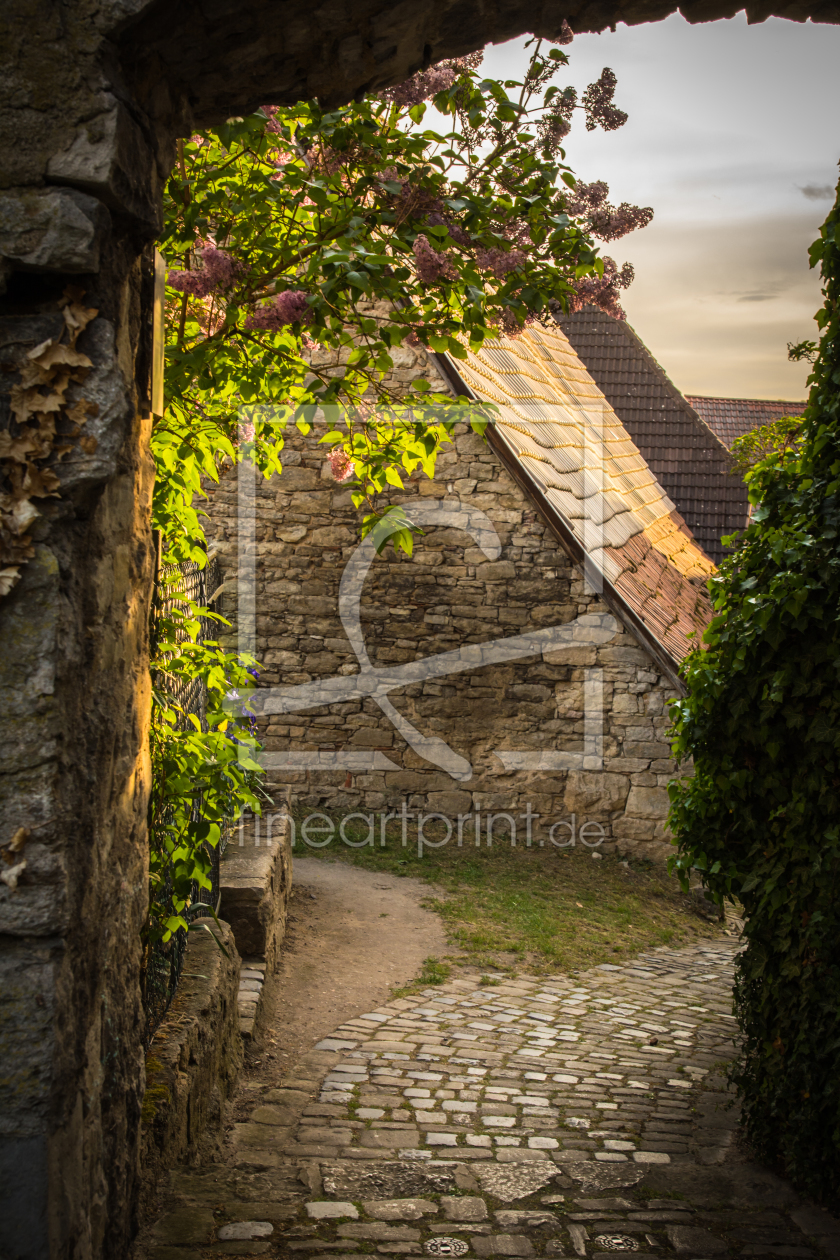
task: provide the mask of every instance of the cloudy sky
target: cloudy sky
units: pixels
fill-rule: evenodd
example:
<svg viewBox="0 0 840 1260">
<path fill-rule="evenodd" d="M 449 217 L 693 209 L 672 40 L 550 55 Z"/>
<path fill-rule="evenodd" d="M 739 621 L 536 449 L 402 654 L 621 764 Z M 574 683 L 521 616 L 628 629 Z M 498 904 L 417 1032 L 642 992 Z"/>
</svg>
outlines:
<svg viewBox="0 0 840 1260">
<path fill-rule="evenodd" d="M 629 320 L 680 389 L 695 394 L 798 400 L 804 396 L 808 365 L 787 363 L 786 344 L 816 336 L 813 314 L 821 302 L 818 279 L 808 268 L 807 251 L 832 203 L 840 149 L 840 27 L 773 20 L 749 27 L 744 17 L 693 26 L 675 14 L 664 22 L 577 37 L 568 49 L 571 64 L 556 81 L 582 89 L 609 65 L 619 78 L 615 102 L 631 115 L 619 131 L 586 133 L 580 113 L 567 143 L 567 159 L 581 179 L 608 181 L 613 201 L 653 206 L 656 215 L 649 227 L 602 248 L 620 264 L 628 260 L 636 267 L 636 280 L 623 299 Z M 486 49 L 485 68 L 493 76 L 519 75 L 527 60 L 521 40 Z"/>
</svg>

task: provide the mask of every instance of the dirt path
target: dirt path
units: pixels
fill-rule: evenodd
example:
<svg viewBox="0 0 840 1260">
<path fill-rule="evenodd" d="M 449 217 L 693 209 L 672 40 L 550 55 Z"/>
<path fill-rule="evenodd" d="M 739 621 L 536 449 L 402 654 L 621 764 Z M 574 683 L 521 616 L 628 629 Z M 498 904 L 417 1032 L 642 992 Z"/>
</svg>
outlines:
<svg viewBox="0 0 840 1260">
<path fill-rule="evenodd" d="M 387 1001 L 393 987 L 413 980 L 426 957 L 444 954 L 447 942 L 440 918 L 419 903 L 431 893 L 427 884 L 411 878 L 394 878 L 361 870 L 347 864 L 294 858 L 294 889 L 281 963 L 267 993 L 264 1047 L 276 1060 L 261 1059 L 261 1079 L 266 1079 L 266 1069 L 275 1062 L 279 1072 L 346 1020 L 369 1011 Z"/>
</svg>

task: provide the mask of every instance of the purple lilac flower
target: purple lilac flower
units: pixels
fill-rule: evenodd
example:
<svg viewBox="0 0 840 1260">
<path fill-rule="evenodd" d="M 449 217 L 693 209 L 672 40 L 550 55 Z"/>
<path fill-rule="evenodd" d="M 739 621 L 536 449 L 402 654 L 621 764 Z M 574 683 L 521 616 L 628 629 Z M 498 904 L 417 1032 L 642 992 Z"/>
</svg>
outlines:
<svg viewBox="0 0 840 1260">
<path fill-rule="evenodd" d="M 294 323 L 305 325 L 312 322 L 313 312 L 307 300 L 307 294 L 302 291 L 287 290 L 273 298 L 270 302 L 257 308 L 245 321 L 245 328 L 249 330 L 258 330 L 277 331 Z"/>
<path fill-rule="evenodd" d="M 466 71 L 477 68 L 483 60 L 483 53 L 479 52 L 462 57 L 449 59 L 412 76 L 403 83 L 383 90 L 378 95 L 384 100 L 404 108 L 410 108 L 432 98 L 438 93 L 451 87 L 458 77 Z"/>
<path fill-rule="evenodd" d="M 630 263 L 625 263 L 620 271 L 612 258 L 604 257 L 604 275 L 584 277 L 574 284 L 575 294 L 571 300 L 569 309 L 571 313 L 581 310 L 587 304 L 593 305 L 619 321 L 626 320 L 626 313 L 621 306 L 618 299 L 618 289 L 627 289 L 634 279 L 634 269 Z"/>
<path fill-rule="evenodd" d="M 438 252 L 433 249 L 425 235 L 418 235 L 413 244 L 417 274 L 419 281 L 423 284 L 428 285 L 436 283 L 441 279 L 453 280 L 457 274 L 450 258 L 446 252 Z"/>
<path fill-rule="evenodd" d="M 480 269 L 490 273 L 497 279 L 501 280 L 509 273 L 525 265 L 526 261 L 526 256 L 522 250 L 514 249 L 507 251 L 496 248 L 476 248 L 476 259 Z"/>
<path fill-rule="evenodd" d="M 428 214 L 426 218 L 426 224 L 431 227 L 436 226 L 445 226 L 451 238 L 459 244 L 468 246 L 472 243 L 472 239 L 466 231 L 455 221 L 436 210 Z"/>
<path fill-rule="evenodd" d="M 587 218 L 590 231 L 604 241 L 616 240 L 634 230 L 645 227 L 652 220 L 654 213 L 652 207 L 638 207 L 625 202 L 616 208 L 608 203 L 609 186 L 601 180 L 590 184 L 578 183 L 572 196 L 567 198 L 566 206 L 570 214 Z"/>
<path fill-rule="evenodd" d="M 628 117 L 627 113 L 618 109 L 612 102 L 617 82 L 616 74 L 609 68 L 604 68 L 598 80 L 588 86 L 584 93 L 582 101 L 586 114 L 586 129 L 593 130 L 600 125 L 604 131 L 612 131 L 624 125 Z"/>
<path fill-rule="evenodd" d="M 231 288 L 242 268 L 241 264 L 213 244 L 207 244 L 197 251 L 201 264 L 201 269 L 189 271 L 170 271 L 166 279 L 169 286 L 179 291 L 195 297 L 205 297 L 218 290 Z"/>
</svg>

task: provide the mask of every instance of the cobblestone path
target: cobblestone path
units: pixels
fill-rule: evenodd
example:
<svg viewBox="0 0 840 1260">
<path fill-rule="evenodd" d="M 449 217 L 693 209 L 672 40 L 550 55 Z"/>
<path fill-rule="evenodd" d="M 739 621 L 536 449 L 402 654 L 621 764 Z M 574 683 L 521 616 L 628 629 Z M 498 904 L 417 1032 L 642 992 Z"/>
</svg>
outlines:
<svg viewBox="0 0 840 1260">
<path fill-rule="evenodd" d="M 804 1202 L 783 1180 L 746 1160 L 734 1141 L 737 1123 L 721 1072 L 732 1053 L 731 976 L 735 946 L 725 943 L 682 950 L 659 949 L 625 966 L 603 966 L 572 977 L 459 980 L 383 1006 L 343 1025 L 301 1059 L 282 1085 L 256 1096 L 248 1122 L 237 1125 L 230 1165 L 180 1173 L 144 1254 L 151 1260 L 191 1260 L 218 1255 L 354 1259 L 363 1255 L 601 1258 L 626 1250 L 659 1257 L 840 1257 L 840 1223 Z"/>
</svg>

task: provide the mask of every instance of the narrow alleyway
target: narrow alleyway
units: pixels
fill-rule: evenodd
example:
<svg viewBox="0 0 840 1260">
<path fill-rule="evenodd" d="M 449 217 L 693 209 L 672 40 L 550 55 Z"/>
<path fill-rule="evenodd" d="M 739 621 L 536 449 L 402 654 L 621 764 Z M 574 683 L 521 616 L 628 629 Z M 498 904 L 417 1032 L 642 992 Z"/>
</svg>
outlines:
<svg viewBox="0 0 840 1260">
<path fill-rule="evenodd" d="M 353 1258 L 368 1255 L 607 1257 L 618 1250 L 707 1260 L 723 1256 L 840 1258 L 840 1223 L 804 1202 L 786 1182 L 747 1159 L 722 1073 L 732 1052 L 731 978 L 735 944 L 727 940 L 681 950 L 661 948 L 621 966 L 602 966 L 574 976 L 528 977 L 470 975 L 402 999 L 384 1001 L 393 983 L 408 981 L 441 932 L 437 919 L 419 906 L 409 882 L 346 868 L 346 928 L 357 935 L 359 965 L 369 951 L 382 965 L 353 990 L 350 961 L 331 947 L 308 950 L 305 940 L 321 900 L 342 897 L 340 883 L 312 862 L 300 865 L 293 933 L 266 1042 L 246 1074 L 227 1150 L 215 1164 L 172 1173 L 160 1199 L 161 1216 L 142 1238 L 137 1260 L 198 1260 L 221 1255 Z M 319 1037 L 314 1044 L 295 1028 L 294 1005 L 306 1006 L 300 1026 Z M 401 943 L 394 938 L 400 898 L 406 899 Z M 378 947 L 390 938 L 393 957 Z M 380 1004 L 358 1000 L 378 993 Z"/>
</svg>

